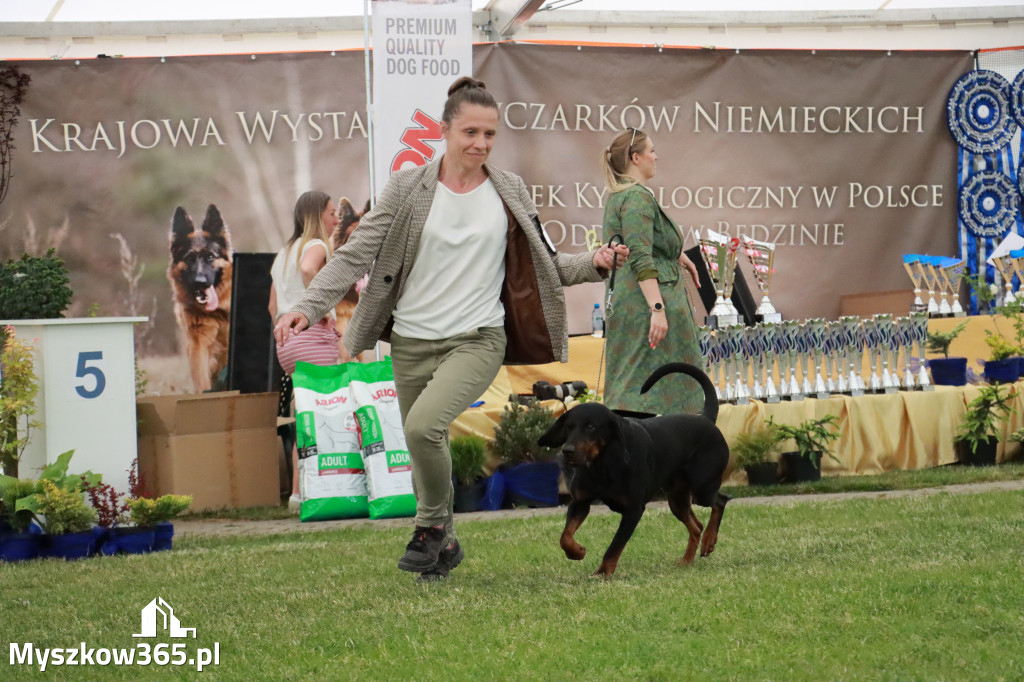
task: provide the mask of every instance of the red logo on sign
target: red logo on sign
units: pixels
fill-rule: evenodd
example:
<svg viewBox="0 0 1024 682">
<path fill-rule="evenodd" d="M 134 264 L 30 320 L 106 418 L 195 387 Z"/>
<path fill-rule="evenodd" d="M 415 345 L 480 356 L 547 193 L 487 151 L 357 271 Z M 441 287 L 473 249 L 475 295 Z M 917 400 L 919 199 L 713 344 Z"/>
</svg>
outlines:
<svg viewBox="0 0 1024 682">
<path fill-rule="evenodd" d="M 389 388 L 383 388 L 371 395 L 371 399 L 378 400 L 384 397 L 389 397 L 393 398 L 397 396 L 395 389 Z"/>
<path fill-rule="evenodd" d="M 418 127 L 409 127 L 402 133 L 401 142 L 407 147 L 396 155 L 391 164 L 391 172 L 399 170 L 407 164 L 418 166 L 424 165 L 433 158 L 436 150 L 425 141 L 438 141 L 442 139 L 440 122 L 434 120 L 418 108 L 411 118 Z"/>
<path fill-rule="evenodd" d="M 315 404 L 318 406 L 328 406 L 340 403 L 344 403 L 347 402 L 347 397 L 341 396 L 333 396 L 329 399 L 325 399 L 319 398 L 315 399 Z"/>
</svg>

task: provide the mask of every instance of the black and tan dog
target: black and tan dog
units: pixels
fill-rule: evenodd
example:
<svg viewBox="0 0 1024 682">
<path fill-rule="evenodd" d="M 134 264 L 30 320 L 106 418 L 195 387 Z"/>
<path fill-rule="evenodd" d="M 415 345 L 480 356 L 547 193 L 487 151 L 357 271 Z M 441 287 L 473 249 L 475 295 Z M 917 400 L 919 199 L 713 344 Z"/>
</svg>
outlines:
<svg viewBox="0 0 1024 682">
<path fill-rule="evenodd" d="M 564 414 L 538 441 L 542 446 L 561 447 L 562 464 L 571 497 L 560 545 L 569 560 L 583 560 L 587 550 L 575 540 L 575 534 L 588 515 L 592 503 L 599 500 L 621 515 L 620 524 L 595 575 L 611 576 L 614 572 L 622 552 L 645 511 L 646 504 L 659 492 L 665 492 L 671 511 L 689 530 L 689 542 L 679 564 L 692 564 L 699 545 L 701 556 L 709 555 L 715 546 L 724 509 L 730 498 L 720 492 L 721 479 L 730 458 L 727 442 L 715 424 L 718 412 L 718 402 L 714 386 L 702 370 L 686 363 L 669 363 L 656 370 L 643 385 L 640 393 L 646 393 L 660 378 L 673 373 L 687 374 L 699 382 L 704 392 L 705 404 L 701 415 L 673 415 L 641 419 L 621 417 L 599 403 L 583 403 Z M 695 515 L 690 502 L 712 509 L 706 530 Z"/>
<path fill-rule="evenodd" d="M 179 205 L 174 213 L 170 238 L 170 259 L 167 275 L 172 288 L 174 312 L 184 338 L 193 386 L 197 393 L 210 390 L 218 374 L 227 363 L 232 281 L 232 251 L 229 232 L 216 206 L 210 203 L 201 227 L 197 229 L 188 213 Z"/>
</svg>

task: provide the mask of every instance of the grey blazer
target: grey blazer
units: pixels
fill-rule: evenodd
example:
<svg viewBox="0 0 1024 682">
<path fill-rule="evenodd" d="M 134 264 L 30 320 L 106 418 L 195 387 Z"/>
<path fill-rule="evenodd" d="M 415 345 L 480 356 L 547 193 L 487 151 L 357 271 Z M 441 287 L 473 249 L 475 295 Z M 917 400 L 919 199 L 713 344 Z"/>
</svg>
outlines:
<svg viewBox="0 0 1024 682">
<path fill-rule="evenodd" d="M 345 346 L 353 355 L 373 347 L 378 339 L 389 340 L 392 316 L 408 274 L 414 264 L 423 227 L 430 211 L 438 180 L 441 158 L 424 166 L 400 170 L 391 176 L 374 208 L 363 216 L 347 243 L 339 248 L 310 284 L 301 300 L 291 311 L 303 314 L 309 320 L 320 320 L 366 272 L 370 273 L 369 282 L 363 290 L 344 339 Z M 533 289 L 540 302 L 552 359 L 566 362 L 568 358 L 568 340 L 565 304 L 562 287 L 579 283 L 600 281 L 605 273 L 594 268 L 590 252 L 570 255 L 551 252 L 543 239 L 535 222 L 537 212 L 523 180 L 517 175 L 485 164 L 484 168 L 516 224 L 510 224 L 509 238 L 521 242 L 524 235 L 532 263 L 533 281 L 515 283 L 517 287 Z M 509 304 L 516 305 L 503 297 L 507 321 L 510 316 Z M 524 361 L 506 357 L 507 362 Z"/>
</svg>

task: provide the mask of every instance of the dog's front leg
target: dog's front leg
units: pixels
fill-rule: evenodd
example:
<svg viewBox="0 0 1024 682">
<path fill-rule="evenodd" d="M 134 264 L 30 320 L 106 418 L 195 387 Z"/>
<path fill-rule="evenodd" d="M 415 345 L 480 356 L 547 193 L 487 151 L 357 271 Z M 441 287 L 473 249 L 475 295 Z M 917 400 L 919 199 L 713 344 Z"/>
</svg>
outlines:
<svg viewBox="0 0 1024 682">
<path fill-rule="evenodd" d="M 594 575 L 607 577 L 612 575 L 616 569 L 618 561 L 625 546 L 631 537 L 645 510 L 645 506 L 638 509 L 630 509 L 622 513 L 620 524 L 609 547 L 606 551 L 601 563 Z"/>
<path fill-rule="evenodd" d="M 589 501 L 583 501 L 572 499 L 569 504 L 567 509 L 566 524 L 560 538 L 560 545 L 569 560 L 583 560 L 586 554 L 586 548 L 575 540 L 574 535 L 587 517 L 591 506 Z"/>
</svg>

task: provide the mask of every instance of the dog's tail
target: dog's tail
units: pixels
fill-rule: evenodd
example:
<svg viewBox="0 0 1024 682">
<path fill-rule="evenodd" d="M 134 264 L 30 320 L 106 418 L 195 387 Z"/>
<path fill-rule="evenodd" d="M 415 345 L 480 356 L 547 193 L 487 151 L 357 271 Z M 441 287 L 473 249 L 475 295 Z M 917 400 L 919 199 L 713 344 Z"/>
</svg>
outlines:
<svg viewBox="0 0 1024 682">
<path fill-rule="evenodd" d="M 650 375 L 641 388 L 640 393 L 644 394 L 664 376 L 675 373 L 683 373 L 695 379 L 700 385 L 704 392 L 704 404 L 702 415 L 711 421 L 716 422 L 719 410 L 719 404 L 716 390 L 714 385 L 706 374 L 699 368 L 690 364 L 682 362 L 666 363 L 658 368 Z"/>
</svg>

